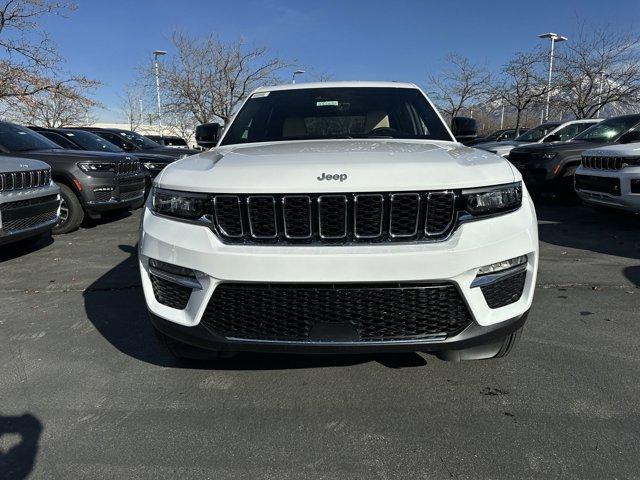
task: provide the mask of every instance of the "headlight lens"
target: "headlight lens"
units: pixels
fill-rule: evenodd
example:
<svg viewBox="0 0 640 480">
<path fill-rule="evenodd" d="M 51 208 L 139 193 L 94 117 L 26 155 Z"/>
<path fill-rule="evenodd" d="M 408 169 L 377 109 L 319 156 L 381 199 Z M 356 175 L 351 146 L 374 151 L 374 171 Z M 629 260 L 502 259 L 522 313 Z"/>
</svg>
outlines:
<svg viewBox="0 0 640 480">
<path fill-rule="evenodd" d="M 146 168 L 149 170 L 161 170 L 167 165 L 163 164 L 156 163 L 150 162 L 144 162 L 143 164 L 145 168 Z"/>
<path fill-rule="evenodd" d="M 152 202 L 153 210 L 160 214 L 174 217 L 194 220 L 202 217 L 206 212 L 209 201 L 208 196 L 204 194 L 190 193 L 154 188 L 153 193 Z"/>
<path fill-rule="evenodd" d="M 86 173 L 97 172 L 115 172 L 115 163 L 103 163 L 85 162 L 83 163 L 79 163 L 77 164 L 80 169 Z"/>
<path fill-rule="evenodd" d="M 517 183 L 493 187 L 489 187 L 485 189 L 477 189 L 462 192 L 462 196 L 464 204 L 464 209 L 470 214 L 476 216 L 489 215 L 519 208 L 522 202 L 522 186 L 521 181 Z"/>
</svg>

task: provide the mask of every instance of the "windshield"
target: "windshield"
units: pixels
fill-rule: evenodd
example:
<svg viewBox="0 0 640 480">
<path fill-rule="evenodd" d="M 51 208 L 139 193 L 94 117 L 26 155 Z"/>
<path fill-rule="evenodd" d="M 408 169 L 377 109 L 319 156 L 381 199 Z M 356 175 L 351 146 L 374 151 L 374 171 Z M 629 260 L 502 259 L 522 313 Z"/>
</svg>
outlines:
<svg viewBox="0 0 640 480">
<path fill-rule="evenodd" d="M 153 149 L 158 148 L 163 146 L 141 135 L 131 131 L 126 131 L 118 131 L 117 134 L 118 135 L 135 144 L 138 148 L 145 149 Z"/>
<path fill-rule="evenodd" d="M 408 88 L 374 88 L 339 87 L 335 88 L 316 88 L 263 92 L 255 94 L 245 103 L 222 140 L 221 145 L 242 143 L 299 140 L 348 138 L 398 138 L 452 140 L 444 124 L 419 90 Z"/>
<path fill-rule="evenodd" d="M 553 130 L 558 127 L 561 123 L 550 123 L 552 122 L 542 124 L 527 131 L 521 135 L 515 138 L 514 141 L 519 142 L 538 142 L 546 136 Z"/>
<path fill-rule="evenodd" d="M 617 117 L 605 120 L 585 130 L 574 138 L 574 140 L 580 140 L 592 142 L 600 142 L 604 143 L 613 141 L 617 137 L 629 130 L 639 122 L 640 118 L 637 116 L 627 116 L 623 117 Z"/>
<path fill-rule="evenodd" d="M 119 153 L 124 151 L 122 149 L 93 133 L 79 130 L 70 131 L 66 130 L 62 132 L 64 136 L 70 139 L 79 145 L 84 149 L 90 151 L 102 151 Z"/>
<path fill-rule="evenodd" d="M 22 152 L 39 150 L 60 149 L 60 146 L 43 136 L 31 130 L 9 123 L 0 123 L 0 144 L 11 152 Z"/>
</svg>

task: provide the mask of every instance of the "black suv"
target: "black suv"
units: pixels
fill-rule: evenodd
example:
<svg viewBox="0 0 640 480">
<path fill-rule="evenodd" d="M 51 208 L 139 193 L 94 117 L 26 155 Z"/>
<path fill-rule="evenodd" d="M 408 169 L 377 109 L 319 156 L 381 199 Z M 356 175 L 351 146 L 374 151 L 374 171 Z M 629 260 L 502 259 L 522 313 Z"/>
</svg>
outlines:
<svg viewBox="0 0 640 480">
<path fill-rule="evenodd" d="M 100 136 L 92 132 L 83 130 L 66 128 L 50 128 L 30 126 L 29 128 L 39 133 L 66 149 L 106 152 L 126 154 L 123 149 Z M 142 169 L 145 174 L 145 193 L 149 192 L 153 180 L 162 170 L 167 165 L 176 160 L 176 156 L 171 156 L 164 154 L 147 153 L 144 151 L 136 151 L 135 156 L 142 164 Z"/>
<path fill-rule="evenodd" d="M 144 136 L 132 131 L 119 129 L 91 127 L 77 127 L 78 129 L 92 132 L 126 151 L 136 155 L 143 154 L 155 154 L 166 155 L 178 159 L 201 152 L 200 150 L 181 148 L 166 147 L 155 142 Z"/>
<path fill-rule="evenodd" d="M 632 129 L 640 127 L 640 114 L 635 114 L 615 117 L 605 120 L 590 127 L 569 141 L 537 144 L 513 148 L 507 158 L 522 174 L 525 182 L 530 189 L 536 191 L 551 190 L 564 197 L 573 195 L 574 191 L 573 180 L 574 174 L 581 161 L 581 154 L 586 150 L 608 145 L 627 143 L 633 140 L 627 135 Z"/>
<path fill-rule="evenodd" d="M 79 226 L 86 215 L 92 218 L 98 218 L 106 211 L 130 209 L 139 207 L 144 202 L 144 176 L 138 159 L 131 155 L 122 153 L 92 152 L 60 148 L 60 146 L 34 131 L 8 122 L 0 122 L 0 154 L 42 160 L 51 166 L 53 179 L 59 187 L 62 198 L 60 220 L 53 230 L 54 234 L 68 233 Z"/>
<path fill-rule="evenodd" d="M 183 149 L 188 148 L 188 144 L 186 140 L 178 136 L 166 135 L 165 136 L 145 134 L 144 136 L 157 143 L 166 147 L 179 148 Z"/>
</svg>

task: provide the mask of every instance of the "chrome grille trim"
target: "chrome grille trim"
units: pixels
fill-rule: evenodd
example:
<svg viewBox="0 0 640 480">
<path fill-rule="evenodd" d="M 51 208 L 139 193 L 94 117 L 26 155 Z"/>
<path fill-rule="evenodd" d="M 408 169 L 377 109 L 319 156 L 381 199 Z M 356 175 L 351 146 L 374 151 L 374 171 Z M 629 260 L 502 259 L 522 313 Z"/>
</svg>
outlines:
<svg viewBox="0 0 640 480">
<path fill-rule="evenodd" d="M 419 193 L 396 193 L 390 195 L 390 212 L 389 231 L 389 235 L 394 238 L 409 238 L 413 237 L 417 234 L 418 230 L 418 224 L 420 213 L 420 201 L 421 199 Z M 412 233 L 398 234 L 393 232 L 392 228 L 394 213 L 394 200 L 401 197 L 413 197 L 417 199 L 417 203 L 416 216 L 414 223 L 414 229 Z"/>
<path fill-rule="evenodd" d="M 347 209 L 347 199 L 346 195 L 338 195 L 323 195 L 319 196 L 317 200 L 318 204 L 318 229 L 320 238 L 330 240 L 344 239 L 347 235 L 347 224 L 348 220 Z M 323 233 L 322 222 L 322 205 L 323 199 L 329 199 L 331 198 L 339 198 L 343 200 L 343 208 L 344 224 L 343 233 L 337 236 L 335 235 L 326 235 Z"/>
<path fill-rule="evenodd" d="M 210 226 L 222 242 L 233 244 L 291 245 L 329 245 L 422 242 L 437 242 L 446 240 L 454 231 L 459 220 L 459 198 L 452 189 L 443 191 L 328 193 L 302 193 L 210 194 L 209 206 L 205 216 L 211 220 Z M 434 214 L 427 215 L 429 195 L 436 200 Z M 392 197 L 398 206 L 395 210 L 392 205 Z M 255 206 L 257 212 L 249 212 Z"/>
<path fill-rule="evenodd" d="M 275 200 L 273 196 L 265 195 L 253 195 L 246 198 L 248 215 L 249 227 L 250 233 L 252 238 L 261 239 L 273 239 L 278 236 L 277 219 L 276 211 Z M 252 219 L 252 200 L 254 201 L 258 199 L 269 199 L 271 202 L 271 207 L 273 215 L 273 227 L 274 235 L 259 235 L 255 233 L 254 222 Z"/>
<path fill-rule="evenodd" d="M 244 235 L 244 227 L 242 217 L 241 201 L 239 196 L 235 195 L 216 195 L 213 200 L 214 212 L 214 216 L 216 223 L 224 236 L 231 238 L 242 238 Z M 224 230 L 220 225 L 218 214 L 219 213 L 218 204 L 218 198 L 235 198 L 237 202 L 237 206 L 238 214 L 240 217 L 240 227 L 241 233 L 237 235 L 233 235 Z"/>
<path fill-rule="evenodd" d="M 426 206 L 424 228 L 425 235 L 430 236 L 437 236 L 441 235 L 450 229 L 454 222 L 456 217 L 455 211 L 456 197 L 455 193 L 450 191 L 445 191 L 441 192 L 429 192 L 426 197 Z M 429 218 L 429 208 L 431 201 L 436 196 L 445 196 L 449 197 L 451 204 L 451 210 L 449 222 L 445 227 L 437 231 L 429 230 L 428 220 Z"/>
<path fill-rule="evenodd" d="M 295 240 L 301 240 L 308 239 L 312 238 L 313 234 L 313 221 L 312 206 L 311 197 L 308 195 L 286 195 L 281 199 L 282 209 L 283 222 L 284 234 L 285 238 Z M 286 206 L 287 200 L 295 199 L 296 198 L 302 198 L 307 200 L 309 212 L 308 222 L 309 235 L 305 236 L 296 236 L 288 234 L 287 223 L 287 210 Z"/>
<path fill-rule="evenodd" d="M 48 186 L 50 182 L 50 170 L 34 170 L 32 171 L 0 173 L 0 191 L 6 191 L 23 190 Z"/>
<path fill-rule="evenodd" d="M 581 163 L 583 167 L 588 169 L 603 170 L 621 170 L 628 165 L 624 162 L 625 158 L 621 157 L 593 156 L 583 156 Z"/>
<path fill-rule="evenodd" d="M 380 194 L 356 194 L 354 197 L 353 220 L 353 228 L 354 236 L 359 239 L 373 239 L 381 237 L 383 232 L 384 226 L 384 211 L 385 209 L 384 196 Z M 380 220 L 380 224 L 379 233 L 375 235 L 363 235 L 357 233 L 357 228 L 358 199 L 362 197 L 375 197 L 379 198 L 381 203 Z"/>
</svg>

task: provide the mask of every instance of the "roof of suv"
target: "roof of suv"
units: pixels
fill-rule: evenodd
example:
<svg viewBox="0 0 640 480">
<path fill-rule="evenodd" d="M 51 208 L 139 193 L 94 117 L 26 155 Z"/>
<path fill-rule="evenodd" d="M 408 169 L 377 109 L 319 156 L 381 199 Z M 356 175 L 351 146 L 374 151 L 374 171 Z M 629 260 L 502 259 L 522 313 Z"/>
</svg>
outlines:
<svg viewBox="0 0 640 480">
<path fill-rule="evenodd" d="M 287 84 L 272 86 L 265 86 L 257 88 L 253 93 L 273 91 L 319 88 L 347 88 L 351 87 L 372 88 L 409 88 L 418 89 L 417 85 L 412 83 L 394 82 L 370 81 L 337 81 L 333 82 L 315 82 L 307 83 Z"/>
</svg>

